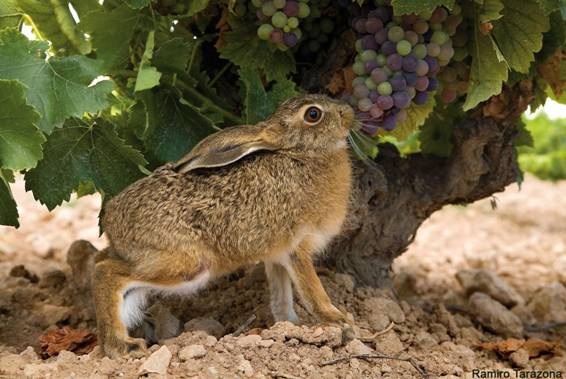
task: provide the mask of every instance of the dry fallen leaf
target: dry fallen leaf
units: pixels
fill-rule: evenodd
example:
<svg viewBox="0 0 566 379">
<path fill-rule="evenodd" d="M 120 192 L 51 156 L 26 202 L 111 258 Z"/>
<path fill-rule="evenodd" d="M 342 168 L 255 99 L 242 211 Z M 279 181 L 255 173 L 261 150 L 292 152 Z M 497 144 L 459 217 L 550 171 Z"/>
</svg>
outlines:
<svg viewBox="0 0 566 379">
<path fill-rule="evenodd" d="M 95 334 L 87 330 L 78 330 L 65 326 L 63 328 L 52 330 L 42 335 L 39 339 L 43 357 L 46 358 L 57 355 L 61 351 L 65 350 L 73 352 L 78 355 L 87 354 L 93 350 L 97 343 L 97 338 Z"/>
<path fill-rule="evenodd" d="M 510 338 L 505 340 L 493 342 L 488 342 L 480 344 L 480 347 L 486 350 L 492 351 L 504 355 L 508 355 L 522 348 L 528 352 L 530 359 L 545 354 L 560 355 L 560 341 L 552 341 L 552 342 L 534 338 L 526 340 L 520 339 Z"/>
</svg>

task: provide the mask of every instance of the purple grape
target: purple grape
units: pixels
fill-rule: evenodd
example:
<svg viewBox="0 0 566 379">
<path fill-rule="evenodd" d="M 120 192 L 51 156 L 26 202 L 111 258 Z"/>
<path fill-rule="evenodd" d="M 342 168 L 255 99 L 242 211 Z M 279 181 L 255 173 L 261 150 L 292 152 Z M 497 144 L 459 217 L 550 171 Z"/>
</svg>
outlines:
<svg viewBox="0 0 566 379">
<path fill-rule="evenodd" d="M 383 110 L 376 105 L 375 105 L 370 109 L 370 113 L 372 117 L 376 119 L 382 116 L 383 114 Z"/>
<path fill-rule="evenodd" d="M 398 91 L 400 92 L 395 92 L 393 95 L 394 104 L 396 108 L 403 109 L 409 107 L 410 103 L 411 103 L 411 99 L 408 93 L 404 91 Z"/>
<path fill-rule="evenodd" d="M 386 81 L 388 79 L 388 75 L 387 74 L 384 70 L 379 68 L 375 68 L 375 69 L 371 71 L 371 77 L 373 81 L 377 84 L 379 84 Z"/>
<path fill-rule="evenodd" d="M 283 33 L 282 31 L 278 29 L 274 29 L 271 33 L 271 41 L 274 43 L 282 43 L 283 41 Z"/>
<path fill-rule="evenodd" d="M 371 35 L 367 35 L 362 38 L 362 48 L 365 50 L 376 50 L 378 49 L 378 45 L 373 36 Z"/>
<path fill-rule="evenodd" d="M 377 91 L 373 90 L 371 92 L 370 90 L 369 96 L 370 100 L 374 103 L 376 103 L 376 102 L 379 97 L 379 95 Z"/>
<path fill-rule="evenodd" d="M 392 87 L 394 91 L 401 91 L 406 89 L 407 85 L 406 81 L 402 74 L 398 74 L 391 78 L 390 81 Z"/>
<path fill-rule="evenodd" d="M 369 33 L 373 34 L 383 28 L 383 22 L 379 19 L 375 17 L 371 17 L 369 18 L 368 18 L 365 24 L 365 26 L 367 33 Z"/>
<path fill-rule="evenodd" d="M 429 68 L 428 64 L 423 60 L 418 60 L 417 64 L 416 71 L 415 71 L 418 76 L 424 76 L 428 74 Z"/>
<path fill-rule="evenodd" d="M 418 62 L 417 58 L 411 55 L 404 57 L 403 60 L 402 67 L 404 71 L 409 72 L 415 72 L 417 67 Z"/>
<path fill-rule="evenodd" d="M 391 109 L 394 105 L 394 101 L 392 97 L 390 96 L 380 96 L 375 103 L 376 103 L 379 108 L 383 110 L 387 110 Z"/>
<path fill-rule="evenodd" d="M 283 12 L 289 17 L 298 17 L 299 5 L 297 1 L 288 0 L 286 3 L 285 7 L 283 8 Z"/>
<path fill-rule="evenodd" d="M 379 67 L 379 66 L 377 62 L 373 60 L 374 61 L 369 61 L 365 63 L 366 72 L 371 72 L 375 69 Z"/>
<path fill-rule="evenodd" d="M 356 85 L 353 89 L 353 94 L 356 98 L 361 99 L 365 98 L 369 95 L 369 91 L 366 85 Z"/>
<path fill-rule="evenodd" d="M 392 114 L 388 116 L 386 116 L 384 121 L 383 124 L 383 128 L 388 131 L 390 131 L 394 129 L 397 123 L 397 116 Z"/>
<path fill-rule="evenodd" d="M 365 28 L 366 19 L 364 18 L 358 18 L 353 21 L 353 27 L 357 32 L 362 34 L 366 33 L 366 26 Z"/>
<path fill-rule="evenodd" d="M 381 46 L 381 53 L 385 54 L 385 55 L 389 56 L 396 53 L 397 50 L 396 45 L 396 44 L 390 41 L 385 41 Z"/>
<path fill-rule="evenodd" d="M 270 20 L 270 17 L 265 15 L 261 10 L 262 9 L 258 9 L 256 13 L 256 15 L 259 21 L 264 22 Z"/>
<path fill-rule="evenodd" d="M 421 76 L 423 77 L 418 77 L 415 85 L 415 89 L 418 91 L 426 91 L 428 87 L 429 83 L 429 78 L 425 77 L 427 76 Z"/>
<path fill-rule="evenodd" d="M 366 133 L 370 135 L 374 135 L 377 131 L 378 130 L 378 126 L 377 123 L 373 122 L 365 122 L 362 128 Z M 371 114 L 371 109 L 370 112 Z"/>
<path fill-rule="evenodd" d="M 297 38 L 295 34 L 293 33 L 284 33 L 283 38 L 285 45 L 292 48 L 293 47 L 297 44 Z"/>
<path fill-rule="evenodd" d="M 405 81 L 406 79 L 407 86 L 414 87 L 416 83 L 417 79 L 417 75 L 414 73 L 404 73 Z"/>
<path fill-rule="evenodd" d="M 399 54 L 393 54 L 388 56 L 387 61 L 387 65 L 390 69 L 394 71 L 402 69 L 403 59 Z"/>
<path fill-rule="evenodd" d="M 388 30 L 386 29 L 382 29 L 378 31 L 377 31 L 374 36 L 376 42 L 380 45 L 386 42 L 388 37 L 387 38 Z"/>
<path fill-rule="evenodd" d="M 417 93 L 413 99 L 413 102 L 418 105 L 421 105 L 427 102 L 428 98 L 428 93 L 426 92 L 417 92 Z"/>
<path fill-rule="evenodd" d="M 375 17 L 379 18 L 384 24 L 390 21 L 391 17 L 391 15 L 390 11 L 388 7 L 379 7 L 372 12 L 372 16 Z"/>
<path fill-rule="evenodd" d="M 429 79 L 429 84 L 427 88 L 427 91 L 430 92 L 434 91 L 438 88 L 438 84 L 439 84 L 437 79 L 433 77 Z"/>
<path fill-rule="evenodd" d="M 435 58 L 427 56 L 425 59 L 425 60 L 429 67 L 429 75 L 432 75 L 430 76 L 437 74 L 440 68 L 440 67 L 437 60 Z"/>
</svg>

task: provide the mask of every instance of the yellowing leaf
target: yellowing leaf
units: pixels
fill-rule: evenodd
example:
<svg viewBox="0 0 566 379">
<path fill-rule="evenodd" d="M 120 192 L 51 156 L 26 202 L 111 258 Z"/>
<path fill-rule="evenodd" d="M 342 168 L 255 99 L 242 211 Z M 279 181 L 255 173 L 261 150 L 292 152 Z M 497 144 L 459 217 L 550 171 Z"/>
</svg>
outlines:
<svg viewBox="0 0 566 379">
<path fill-rule="evenodd" d="M 153 55 L 154 43 L 154 31 L 150 31 L 148 34 L 145 49 L 140 65 L 137 77 L 134 91 L 137 92 L 155 87 L 155 86 L 159 85 L 159 81 L 161 77 L 161 73 L 154 67 L 150 65 L 151 60 Z"/>
<path fill-rule="evenodd" d="M 427 102 L 421 105 L 417 105 L 412 103 L 410 107 L 406 109 L 407 113 L 407 117 L 405 121 L 399 122 L 393 131 L 387 133 L 386 135 L 392 135 L 400 141 L 402 141 L 424 124 L 428 117 L 434 109 L 436 103 L 433 96 L 429 96 Z"/>
</svg>

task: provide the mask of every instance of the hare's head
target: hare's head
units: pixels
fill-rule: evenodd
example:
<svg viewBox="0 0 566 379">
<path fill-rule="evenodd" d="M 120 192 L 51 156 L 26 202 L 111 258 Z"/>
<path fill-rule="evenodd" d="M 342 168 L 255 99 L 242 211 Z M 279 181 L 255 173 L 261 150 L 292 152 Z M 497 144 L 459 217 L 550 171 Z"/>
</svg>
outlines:
<svg viewBox="0 0 566 379">
<path fill-rule="evenodd" d="M 263 123 L 263 134 L 272 144 L 289 149 L 295 148 L 308 149 L 330 149 L 345 146 L 347 136 L 354 121 L 354 112 L 350 105 L 323 95 L 306 95 L 291 99 L 281 104 L 271 117 Z"/>
</svg>

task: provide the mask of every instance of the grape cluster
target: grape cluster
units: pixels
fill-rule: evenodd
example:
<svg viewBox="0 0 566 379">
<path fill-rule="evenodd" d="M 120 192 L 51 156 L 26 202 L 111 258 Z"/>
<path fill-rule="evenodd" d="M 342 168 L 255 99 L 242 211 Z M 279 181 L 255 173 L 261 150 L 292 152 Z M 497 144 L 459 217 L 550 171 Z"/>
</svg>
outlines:
<svg viewBox="0 0 566 379">
<path fill-rule="evenodd" d="M 310 10 L 311 9 L 310 15 L 305 20 L 303 28 L 304 32 L 300 52 L 303 57 L 309 57 L 316 54 L 324 49 L 324 48 L 331 40 L 332 34 L 335 29 L 335 22 L 336 16 L 332 17 L 324 16 L 323 13 L 329 12 L 332 5 L 330 0 L 311 0 Z"/>
<path fill-rule="evenodd" d="M 357 54 L 352 69 L 356 76 L 352 84 L 353 90 L 352 105 L 356 107 L 364 120 L 364 130 L 371 135 L 375 134 L 380 127 L 392 131 L 399 122 L 403 122 L 407 116 L 406 109 L 413 104 L 424 104 L 439 87 L 437 76 L 440 70 L 451 61 L 455 53 L 451 38 L 457 31 L 458 26 L 461 22 L 460 9 L 455 9 L 451 15 L 445 7 L 438 7 L 433 11 L 399 17 L 393 15 L 392 9 L 387 0 L 377 0 L 375 9 L 362 9 L 361 14 L 352 20 L 352 27 L 360 36 L 356 43 Z"/>
<path fill-rule="evenodd" d="M 261 24 L 257 30 L 258 37 L 263 40 L 270 41 L 275 44 L 278 48 L 284 51 L 297 45 L 302 36 L 301 28 L 299 28 L 300 20 L 310 16 L 311 10 L 307 0 L 252 0 L 251 2 L 256 11 L 257 18 Z"/>
</svg>

